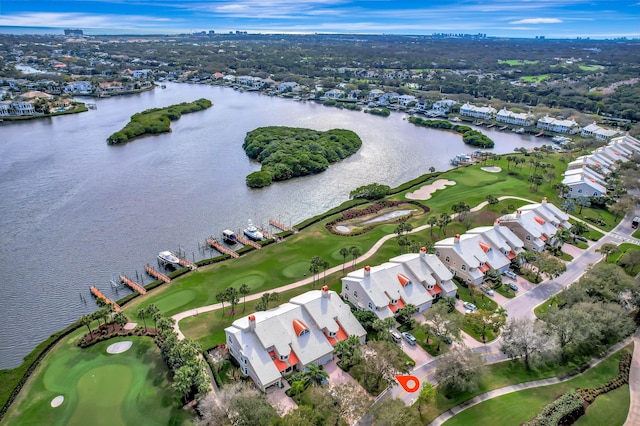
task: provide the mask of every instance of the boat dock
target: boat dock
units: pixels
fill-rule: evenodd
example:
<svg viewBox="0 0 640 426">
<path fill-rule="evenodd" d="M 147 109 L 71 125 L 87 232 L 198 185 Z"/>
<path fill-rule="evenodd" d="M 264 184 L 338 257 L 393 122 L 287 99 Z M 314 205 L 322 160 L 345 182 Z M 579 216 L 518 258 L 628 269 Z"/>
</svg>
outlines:
<svg viewBox="0 0 640 426">
<path fill-rule="evenodd" d="M 142 295 L 146 294 L 146 290 L 140 285 L 131 280 L 124 275 L 121 275 L 120 278 L 122 282 L 134 291 L 138 292 L 141 296 Z"/>
<path fill-rule="evenodd" d="M 506 125 L 501 127 L 498 129 L 502 131 L 507 129 L 508 127 L 508 125 Z"/>
<path fill-rule="evenodd" d="M 256 249 L 260 249 L 263 247 L 262 246 L 255 242 L 246 238 L 239 236 L 241 235 L 236 235 L 236 240 L 241 243 L 245 245 L 248 245 L 253 247 Z"/>
<path fill-rule="evenodd" d="M 274 239 L 278 243 L 279 237 L 264 230 L 259 228 L 259 230 L 263 235 L 265 238 L 270 239 Z"/>
<path fill-rule="evenodd" d="M 269 222 L 269 224 L 281 230 L 286 231 L 290 231 L 296 233 L 298 232 L 295 228 L 284 225 L 272 219 L 270 219 Z"/>
<path fill-rule="evenodd" d="M 197 268 L 197 266 L 193 263 L 186 260 L 187 259 L 177 258 L 179 259 L 179 263 L 181 266 L 190 268 L 192 270 L 196 270 Z"/>
<path fill-rule="evenodd" d="M 150 266 L 146 264 L 145 269 L 146 273 L 152 277 L 156 279 L 160 280 L 166 283 L 170 283 L 171 280 L 165 275 L 157 271 Z"/>
<path fill-rule="evenodd" d="M 210 239 L 206 239 L 206 243 L 208 244 L 216 250 L 224 254 L 228 254 L 234 258 L 238 258 L 239 254 L 234 251 L 222 246 L 213 238 L 208 238 Z"/>
<path fill-rule="evenodd" d="M 535 137 L 540 137 L 544 135 L 544 131 L 541 131 L 541 132 L 535 135 Z"/>
<path fill-rule="evenodd" d="M 113 301 L 108 298 L 98 289 L 94 286 L 93 285 L 90 289 L 92 295 L 97 298 L 95 299 L 101 298 L 105 300 L 108 305 L 112 305 L 114 308 L 115 312 L 119 312 L 121 311 L 121 307 Z"/>
</svg>

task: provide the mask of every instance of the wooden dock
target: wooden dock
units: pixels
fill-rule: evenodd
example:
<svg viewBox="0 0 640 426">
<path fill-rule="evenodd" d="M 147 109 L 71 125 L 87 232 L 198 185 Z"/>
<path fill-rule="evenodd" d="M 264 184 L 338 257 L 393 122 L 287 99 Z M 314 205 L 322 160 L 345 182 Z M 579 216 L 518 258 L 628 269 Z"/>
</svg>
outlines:
<svg viewBox="0 0 640 426">
<path fill-rule="evenodd" d="M 193 263 L 186 260 L 187 259 L 178 258 L 179 260 L 179 264 L 183 266 L 183 267 L 187 267 L 191 269 L 192 270 L 196 270 L 198 266 Z"/>
<path fill-rule="evenodd" d="M 535 137 L 539 137 L 544 135 L 544 131 L 541 131 L 541 132 L 535 135 Z"/>
<path fill-rule="evenodd" d="M 150 266 L 146 264 L 145 269 L 146 273 L 152 277 L 156 279 L 160 280 L 166 283 L 170 283 L 171 280 L 165 275 L 157 271 Z"/>
<path fill-rule="evenodd" d="M 506 125 L 501 127 L 498 129 L 502 131 L 507 129 L 508 127 L 508 125 Z"/>
<path fill-rule="evenodd" d="M 108 298 L 98 289 L 94 286 L 93 285 L 90 289 L 92 295 L 97 298 L 95 299 L 101 298 L 105 300 L 108 305 L 112 305 L 114 308 L 115 312 L 119 312 L 121 311 L 121 307 L 113 301 Z"/>
<path fill-rule="evenodd" d="M 208 238 L 210 239 L 206 239 L 207 244 L 208 244 L 216 250 L 220 252 L 220 253 L 227 254 L 231 255 L 234 258 L 238 258 L 239 254 L 234 251 L 222 246 L 213 238 Z"/>
<path fill-rule="evenodd" d="M 262 233 L 265 238 L 269 239 L 273 239 L 277 242 L 279 239 L 279 237 L 269 232 L 259 228 L 260 232 Z"/>
<path fill-rule="evenodd" d="M 487 128 L 491 128 L 495 126 L 495 124 L 493 123 L 491 123 L 486 126 Z"/>
<path fill-rule="evenodd" d="M 262 246 L 255 242 L 247 238 L 241 237 L 240 235 L 236 235 L 236 240 L 241 243 L 245 245 L 248 245 L 253 247 L 256 249 L 260 249 L 263 247 Z"/>
<path fill-rule="evenodd" d="M 284 231 L 290 231 L 296 233 L 298 232 L 295 228 L 284 225 L 272 219 L 270 219 L 269 222 L 269 224 L 275 227 Z"/>
<path fill-rule="evenodd" d="M 123 283 L 134 291 L 135 291 L 142 295 L 146 294 L 146 290 L 140 285 L 136 283 L 124 275 L 121 275 L 120 278 Z"/>
</svg>

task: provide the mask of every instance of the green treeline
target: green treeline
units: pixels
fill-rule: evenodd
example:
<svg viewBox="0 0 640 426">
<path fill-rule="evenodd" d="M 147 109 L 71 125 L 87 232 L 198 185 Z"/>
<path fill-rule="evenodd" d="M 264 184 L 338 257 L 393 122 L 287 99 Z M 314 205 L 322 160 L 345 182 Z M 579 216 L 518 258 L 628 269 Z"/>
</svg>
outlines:
<svg viewBox="0 0 640 426">
<path fill-rule="evenodd" d="M 410 117 L 408 121 L 416 125 L 423 126 L 432 128 L 450 130 L 461 134 L 463 138 L 463 142 L 467 144 L 484 148 L 494 148 L 494 141 L 479 131 L 475 130 L 468 126 L 454 124 L 445 120 L 428 120 L 417 117 Z"/>
<path fill-rule="evenodd" d="M 365 110 L 366 113 L 370 113 L 370 114 L 383 116 L 388 117 L 390 114 L 390 110 L 385 108 L 384 109 L 380 109 L 374 108 L 375 109 Z"/>
<path fill-rule="evenodd" d="M 262 187 L 270 185 L 272 181 L 279 181 L 321 172 L 327 169 L 330 164 L 345 158 L 358 150 L 362 143 L 358 135 L 351 131 L 340 129 L 334 129 L 323 132 L 309 129 L 274 126 L 258 128 L 248 133 L 242 146 L 248 157 L 261 163 L 262 167 L 260 171 L 249 174 L 246 179 L 247 187 Z"/>
<path fill-rule="evenodd" d="M 126 142 L 136 137 L 148 134 L 157 134 L 171 131 L 170 122 L 178 119 L 184 114 L 200 111 L 208 108 L 212 106 L 212 101 L 202 98 L 190 103 L 185 102 L 167 107 L 149 109 L 133 115 L 129 123 L 121 130 L 111 135 L 107 140 L 107 144 L 118 144 Z"/>
</svg>

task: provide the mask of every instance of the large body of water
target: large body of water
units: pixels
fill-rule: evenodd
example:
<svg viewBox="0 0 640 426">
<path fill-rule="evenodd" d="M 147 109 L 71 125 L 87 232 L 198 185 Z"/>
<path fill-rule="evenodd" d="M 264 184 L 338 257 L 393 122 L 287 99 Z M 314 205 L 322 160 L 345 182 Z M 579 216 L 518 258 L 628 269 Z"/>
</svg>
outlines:
<svg viewBox="0 0 640 426">
<path fill-rule="evenodd" d="M 189 260 L 212 256 L 197 249 L 209 235 L 220 237 L 223 229 L 242 230 L 249 219 L 265 227 L 271 217 L 290 226 L 348 200 L 349 192 L 359 186 L 375 182 L 395 186 L 427 172 L 431 165 L 440 171 L 450 168 L 448 160 L 455 155 L 472 151 L 456 134 L 413 126 L 406 121 L 407 115 L 397 112 L 387 118 L 251 93 L 242 93 L 226 88 L 202 85 L 168 84 L 166 88 L 136 95 L 103 99 L 87 99 L 98 107 L 84 113 L 0 126 L 0 271 L 0 368 L 14 368 L 42 339 L 96 308 L 88 289 L 94 285 L 116 299 L 125 295 L 125 290 L 115 294 L 109 279 L 122 273 L 135 277 L 147 263 L 154 264 L 159 250 L 183 250 Z M 359 152 L 318 175 L 299 178 L 257 190 L 246 188 L 245 176 L 261 167 L 247 158 L 241 146 L 247 131 L 271 124 L 319 129 L 344 128 L 355 131 L 364 141 Z M 126 124 L 132 114 L 153 107 L 162 107 L 203 97 L 213 100 L 213 108 L 184 116 L 172 124 L 173 133 L 139 139 L 122 146 L 107 146 L 106 138 Z M 532 137 L 484 130 L 497 143 L 494 152 L 507 153 L 520 146 L 533 147 L 545 142 Z"/>
</svg>

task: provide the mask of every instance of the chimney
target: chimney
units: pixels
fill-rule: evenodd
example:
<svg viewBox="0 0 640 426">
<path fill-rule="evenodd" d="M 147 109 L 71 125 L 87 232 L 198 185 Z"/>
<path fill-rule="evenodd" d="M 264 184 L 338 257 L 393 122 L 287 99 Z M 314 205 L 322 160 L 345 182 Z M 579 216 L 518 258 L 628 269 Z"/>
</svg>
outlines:
<svg viewBox="0 0 640 426">
<path fill-rule="evenodd" d="M 322 287 L 322 297 L 329 298 L 329 289 L 326 285 Z"/>
<path fill-rule="evenodd" d="M 421 247 L 420 250 L 420 257 L 423 258 L 426 256 L 427 252 L 427 251 L 426 247 Z"/>
<path fill-rule="evenodd" d="M 249 329 L 252 333 L 253 332 L 255 331 L 256 321 L 255 315 L 251 314 L 248 318 L 249 322 Z"/>
<path fill-rule="evenodd" d="M 371 270 L 370 265 L 369 267 L 368 265 L 364 267 L 364 276 L 366 277 L 370 276 L 370 268 Z"/>
<path fill-rule="evenodd" d="M 542 204 L 546 204 L 547 202 L 547 197 L 544 197 L 542 200 Z"/>
<path fill-rule="evenodd" d="M 494 222 L 494 228 L 499 228 L 500 224 L 500 219 L 496 219 Z"/>
<path fill-rule="evenodd" d="M 516 219 L 519 219 L 521 216 L 522 211 L 521 210 L 517 210 L 516 215 L 515 214 Z"/>
<path fill-rule="evenodd" d="M 453 241 L 454 243 L 455 244 L 459 244 L 460 240 L 460 234 L 456 234 Z"/>
</svg>

